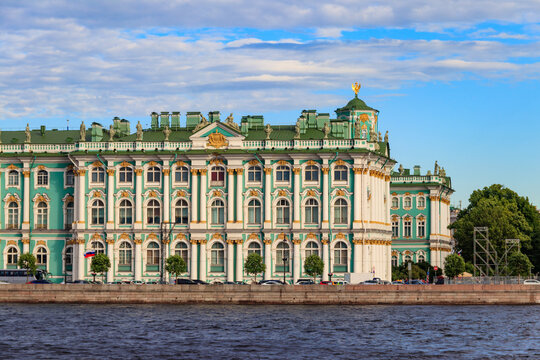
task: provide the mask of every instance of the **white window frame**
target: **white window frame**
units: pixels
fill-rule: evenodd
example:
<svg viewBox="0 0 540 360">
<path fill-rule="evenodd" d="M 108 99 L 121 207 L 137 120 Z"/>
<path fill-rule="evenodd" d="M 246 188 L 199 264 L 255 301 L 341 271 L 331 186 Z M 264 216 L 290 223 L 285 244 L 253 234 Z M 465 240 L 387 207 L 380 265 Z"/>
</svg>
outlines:
<svg viewBox="0 0 540 360">
<path fill-rule="evenodd" d="M 225 200 L 221 198 L 214 198 L 212 199 L 211 199 L 209 208 L 210 214 L 209 213 L 210 219 L 210 225 L 213 226 L 217 226 L 221 227 L 225 225 L 227 222 L 227 215 L 226 208 L 227 206 Z M 221 208 L 222 210 L 223 218 L 223 222 L 219 223 L 220 222 L 214 222 L 214 218 L 213 214 L 214 210 L 214 206 L 217 209 Z M 215 205 L 214 204 L 218 201 L 219 201 L 223 204 L 219 208 Z M 217 215 L 219 218 L 219 213 Z"/>
<path fill-rule="evenodd" d="M 118 176 L 118 187 L 132 187 L 133 185 L 133 180 L 135 176 L 134 171 L 132 166 L 122 166 L 120 165 L 117 170 Z M 131 181 L 122 181 L 121 178 L 122 173 L 127 176 L 127 174 L 131 173 Z M 121 169 L 127 169 L 128 171 L 123 170 Z"/>
<path fill-rule="evenodd" d="M 89 225 L 93 227 L 101 227 L 105 226 L 107 213 L 105 201 L 100 198 L 96 198 L 98 199 L 92 199 L 89 203 L 89 213 L 88 211 L 89 219 Z M 99 224 L 100 223 L 94 223 L 93 214 L 94 209 L 98 209 L 95 204 L 99 202 L 103 203 L 103 223 Z"/>
<path fill-rule="evenodd" d="M 287 198 L 283 197 L 279 197 L 281 198 L 276 199 L 274 206 L 275 211 L 274 212 L 274 224 L 276 224 L 276 226 L 290 226 L 292 222 L 292 208 L 291 201 Z M 284 222 L 282 223 L 278 222 L 279 218 L 278 217 L 278 208 L 279 204 L 282 200 L 286 201 L 288 204 L 288 214 L 289 222 Z"/>
<path fill-rule="evenodd" d="M 76 180 L 75 179 L 75 170 L 72 168 L 68 169 L 67 168 L 64 172 L 64 188 L 73 188 L 75 185 Z M 73 180 L 73 184 L 68 184 L 68 180 L 67 182 L 69 172 L 73 173 L 72 174 Z"/>
<path fill-rule="evenodd" d="M 312 226 L 319 225 L 320 225 L 321 221 L 321 208 L 320 203 L 317 199 L 313 197 L 310 197 L 305 199 L 302 208 L 304 225 Z M 315 208 L 317 212 L 317 216 L 315 220 L 317 220 L 314 222 L 309 222 L 307 221 L 308 217 L 307 215 L 308 211 L 308 207 L 310 208 Z M 311 201 L 311 200 L 315 202 L 316 206 L 314 207 L 310 205 L 308 206 L 308 202 Z"/>
<path fill-rule="evenodd" d="M 37 230 L 45 230 L 49 229 L 50 221 L 49 222 L 50 216 L 50 207 L 48 202 L 42 201 L 40 201 L 35 203 L 34 208 L 34 228 Z M 45 226 L 41 226 L 44 224 L 38 224 L 38 217 L 43 215 L 39 215 L 39 204 L 40 204 L 43 203 L 47 206 L 45 207 L 46 213 L 46 222 Z"/>
<path fill-rule="evenodd" d="M 190 212 L 190 204 L 188 200 L 184 198 L 176 198 L 178 199 L 174 199 L 173 214 L 174 224 L 175 222 L 177 226 L 186 226 L 190 224 L 191 213 Z M 179 207 L 178 204 L 183 201 L 186 204 L 185 207 L 187 210 L 187 222 L 183 222 L 177 223 L 176 220 L 176 210 L 181 207 Z"/>
<path fill-rule="evenodd" d="M 163 215 L 162 202 L 155 198 L 149 198 L 145 203 L 143 210 L 144 224 L 147 226 L 160 226 L 163 218 Z M 149 223 L 148 220 L 149 219 L 148 215 L 148 211 L 150 207 L 150 203 L 155 200 L 158 204 L 159 214 L 159 221 L 156 223 Z M 155 216 L 151 217 L 155 220 Z M 155 209 L 155 206 L 151 208 Z"/>
<path fill-rule="evenodd" d="M 252 185 L 261 185 L 264 178 L 264 174 L 263 171 L 262 166 L 258 165 L 248 165 L 246 171 L 246 183 Z M 256 175 L 258 172 L 260 175 L 260 180 L 250 180 L 250 174 Z"/>
<path fill-rule="evenodd" d="M 163 177 L 161 168 L 158 164 L 152 165 L 151 166 L 147 164 L 146 164 L 144 173 L 145 187 L 161 187 L 162 181 L 163 181 Z M 152 182 L 148 180 L 148 176 L 151 174 L 149 173 L 154 173 Z M 155 181 L 155 174 L 157 173 L 159 177 L 159 181 Z"/>
<path fill-rule="evenodd" d="M 332 202 L 331 208 L 331 212 L 330 217 L 331 215 L 332 226 L 336 226 L 346 227 L 349 225 L 351 218 L 350 220 L 350 216 L 351 208 L 350 203 L 347 198 L 341 197 L 336 197 Z M 344 200 L 346 204 L 346 214 L 347 218 L 345 223 L 336 223 L 335 220 L 335 215 L 336 203 L 340 200 Z"/>
<path fill-rule="evenodd" d="M 303 181 L 306 186 L 308 185 L 311 186 L 319 184 L 321 176 L 321 174 L 320 167 L 315 164 L 311 164 L 307 165 L 303 166 L 302 167 Z M 308 173 L 313 174 L 315 174 L 317 178 L 316 180 L 311 179 L 307 180 L 307 175 Z"/>
<path fill-rule="evenodd" d="M 246 224 L 249 226 L 258 226 L 262 225 L 263 221 L 263 205 L 262 200 L 256 197 L 251 197 L 246 200 L 246 215 L 245 213 Z M 259 217 L 260 222 L 250 222 L 250 209 L 256 209 L 256 207 L 249 204 L 253 201 L 257 201 L 259 205 L 258 206 L 260 216 Z"/>
<path fill-rule="evenodd" d="M 21 206 L 20 202 L 14 201 L 9 201 L 11 202 L 6 202 L 5 207 L 5 223 L 6 229 L 20 229 L 21 221 L 20 216 Z M 13 202 L 17 205 L 16 220 L 17 220 L 15 224 L 10 224 L 10 206 Z"/>
<path fill-rule="evenodd" d="M 187 164 L 185 165 L 174 165 L 172 169 L 173 173 L 172 179 L 175 186 L 184 186 L 188 187 L 190 182 L 190 169 L 188 165 Z M 185 172 L 181 169 L 184 169 L 187 173 L 187 180 L 185 181 L 177 181 L 176 178 L 176 173 L 180 171 Z"/>
<path fill-rule="evenodd" d="M 289 186 L 291 183 L 291 175 L 292 169 L 291 171 L 291 166 L 288 162 L 287 165 L 281 165 L 276 163 L 274 166 L 273 172 L 274 182 L 275 186 Z M 285 171 L 285 167 L 288 173 L 288 180 L 284 181 L 285 180 L 278 180 L 278 170 L 281 171 Z M 283 168 L 284 169 L 280 170 L 279 169 L 283 167 Z"/>
<path fill-rule="evenodd" d="M 102 166 L 95 166 L 90 169 L 89 179 L 89 183 L 91 187 L 101 187 L 101 188 L 105 187 L 106 180 L 107 176 L 107 174 L 105 170 Z M 96 175 L 97 181 L 94 181 L 94 175 Z M 101 177 L 103 177 L 103 181 L 99 181 Z"/>
<path fill-rule="evenodd" d="M 128 227 L 133 226 L 134 222 L 135 212 L 134 203 L 132 199 L 125 197 L 124 198 L 120 198 L 118 202 L 117 224 L 120 226 L 125 227 L 123 226 Z M 131 204 L 130 208 L 131 210 L 131 223 L 128 223 L 122 224 L 121 220 L 122 218 L 121 210 L 123 209 L 122 204 L 125 200 Z M 125 210 L 128 207 L 124 207 Z"/>
<path fill-rule="evenodd" d="M 227 178 L 227 172 L 224 166 L 220 165 L 212 165 L 208 171 L 208 187 L 225 187 L 227 183 L 226 184 Z M 218 180 L 212 180 L 212 178 L 214 171 L 218 172 L 223 174 L 223 179 L 222 181 Z"/>
<path fill-rule="evenodd" d="M 35 173 L 35 181 L 34 181 L 36 189 L 37 187 L 42 188 L 49 189 L 50 185 L 50 173 L 48 170 L 44 169 L 38 169 Z M 47 184 L 39 184 L 39 179 L 42 178 L 46 179 Z M 43 172 L 47 175 L 44 177 L 39 174 Z"/>
<path fill-rule="evenodd" d="M 6 187 L 11 187 L 19 189 L 21 181 L 20 180 L 20 173 L 18 170 L 14 169 L 8 169 L 7 173 L 6 174 Z M 16 179 L 16 184 L 11 184 L 11 179 Z M 16 173 L 15 174 L 15 175 L 12 174 Z"/>
</svg>

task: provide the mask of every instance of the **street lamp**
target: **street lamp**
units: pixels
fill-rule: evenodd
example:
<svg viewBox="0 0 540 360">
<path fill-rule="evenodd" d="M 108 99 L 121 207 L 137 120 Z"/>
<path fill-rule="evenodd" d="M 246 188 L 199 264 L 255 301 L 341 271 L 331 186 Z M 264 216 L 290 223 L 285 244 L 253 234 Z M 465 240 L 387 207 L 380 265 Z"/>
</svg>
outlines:
<svg viewBox="0 0 540 360">
<path fill-rule="evenodd" d="M 286 258 L 288 257 L 284 257 L 282 258 L 283 264 L 283 281 L 285 285 L 286 283 L 286 263 L 288 259 Z"/>
<path fill-rule="evenodd" d="M 330 283 L 332 282 L 332 279 L 333 273 L 330 273 L 328 274 Z"/>
</svg>

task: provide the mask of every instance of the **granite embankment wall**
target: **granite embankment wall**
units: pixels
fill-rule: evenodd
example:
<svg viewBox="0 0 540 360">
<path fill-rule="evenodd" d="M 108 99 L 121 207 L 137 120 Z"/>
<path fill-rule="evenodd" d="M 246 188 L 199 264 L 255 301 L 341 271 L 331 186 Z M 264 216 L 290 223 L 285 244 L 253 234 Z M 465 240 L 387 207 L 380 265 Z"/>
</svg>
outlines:
<svg viewBox="0 0 540 360">
<path fill-rule="evenodd" d="M 517 305 L 540 304 L 540 286 L 514 285 L 431 285 L 427 286 L 415 285 L 378 285 L 334 286 L 315 285 L 309 286 L 297 286 L 225 285 L 79 285 L 12 284 L 8 285 L 0 285 L 0 302 L 7 303 L 123 303 L 190 304 L 321 304 L 394 305 L 399 304 L 422 305 L 459 305 L 512 304 Z"/>
</svg>

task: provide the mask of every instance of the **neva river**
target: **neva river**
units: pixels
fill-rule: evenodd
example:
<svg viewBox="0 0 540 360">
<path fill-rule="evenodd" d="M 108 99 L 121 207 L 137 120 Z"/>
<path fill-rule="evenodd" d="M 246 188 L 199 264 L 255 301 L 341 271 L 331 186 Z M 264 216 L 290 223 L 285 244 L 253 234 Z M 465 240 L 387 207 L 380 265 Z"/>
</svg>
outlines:
<svg viewBox="0 0 540 360">
<path fill-rule="evenodd" d="M 540 307 L 536 306 L 289 306 L 103 305 L 39 305 L 1 304 L 0 309 L 0 359 L 43 358 L 123 359 L 128 358 L 155 359 L 320 359 L 453 359 L 540 358 Z"/>
</svg>

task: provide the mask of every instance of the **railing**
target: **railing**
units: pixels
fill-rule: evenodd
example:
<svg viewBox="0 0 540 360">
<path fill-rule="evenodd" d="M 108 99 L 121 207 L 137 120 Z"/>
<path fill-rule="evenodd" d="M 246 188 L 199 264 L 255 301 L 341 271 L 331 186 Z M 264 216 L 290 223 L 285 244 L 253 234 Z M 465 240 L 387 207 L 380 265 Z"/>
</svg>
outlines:
<svg viewBox="0 0 540 360">
<path fill-rule="evenodd" d="M 533 279 L 540 280 L 540 277 L 536 276 L 529 277 L 511 276 L 479 276 L 475 277 L 457 277 L 453 279 L 445 279 L 445 282 L 449 284 L 480 284 L 484 285 L 495 284 L 522 284 L 525 280 L 529 279 Z"/>
</svg>

